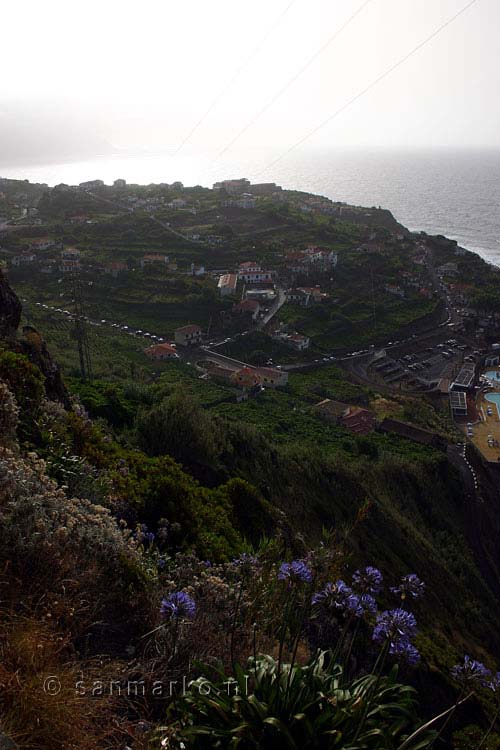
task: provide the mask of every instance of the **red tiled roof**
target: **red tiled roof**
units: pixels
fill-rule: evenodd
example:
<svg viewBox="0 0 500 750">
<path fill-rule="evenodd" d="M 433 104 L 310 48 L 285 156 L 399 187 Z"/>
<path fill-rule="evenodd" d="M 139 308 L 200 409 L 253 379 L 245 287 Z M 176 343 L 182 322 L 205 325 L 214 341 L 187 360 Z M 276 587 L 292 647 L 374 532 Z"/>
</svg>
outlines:
<svg viewBox="0 0 500 750">
<path fill-rule="evenodd" d="M 350 431 L 361 434 L 367 434 L 373 429 L 374 423 L 374 415 L 371 411 L 358 407 L 349 407 L 348 412 L 340 418 L 340 423 Z"/>
<path fill-rule="evenodd" d="M 247 311 L 255 311 L 261 308 L 258 300 L 246 299 L 234 306 L 234 310 Z"/>
<path fill-rule="evenodd" d="M 160 343 L 147 348 L 144 351 L 149 354 L 164 353 L 177 354 L 177 350 L 169 344 L 165 343 Z"/>
</svg>

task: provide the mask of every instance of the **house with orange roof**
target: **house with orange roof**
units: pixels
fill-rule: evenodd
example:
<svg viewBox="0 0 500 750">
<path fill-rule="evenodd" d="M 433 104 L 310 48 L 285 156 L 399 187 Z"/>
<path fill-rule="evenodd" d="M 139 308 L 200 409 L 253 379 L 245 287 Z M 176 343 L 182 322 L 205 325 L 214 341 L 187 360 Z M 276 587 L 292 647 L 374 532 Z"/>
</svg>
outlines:
<svg viewBox="0 0 500 750">
<path fill-rule="evenodd" d="M 288 381 L 288 372 L 280 369 L 274 368 L 256 367 L 255 371 L 259 378 L 261 385 L 272 387 L 283 387 L 287 385 Z"/>
<path fill-rule="evenodd" d="M 245 262 L 241 264 L 238 269 L 238 279 L 246 283 L 251 283 L 272 282 L 272 272 L 262 270 L 261 266 L 255 262 Z"/>
<path fill-rule="evenodd" d="M 126 263 L 118 261 L 115 262 L 111 262 L 104 265 L 102 269 L 104 274 L 110 275 L 114 278 L 118 278 L 119 274 L 129 269 Z"/>
<path fill-rule="evenodd" d="M 154 360 L 168 360 L 177 359 L 179 356 L 175 348 L 171 345 L 167 343 L 160 343 L 144 349 L 144 353 L 149 359 Z"/>
<path fill-rule="evenodd" d="M 241 315 L 247 315 L 251 316 L 252 320 L 257 320 L 260 309 L 260 305 L 258 300 L 252 299 L 246 299 L 232 306 L 233 313 Z"/>
<path fill-rule="evenodd" d="M 231 377 L 231 382 L 236 385 L 243 388 L 251 388 L 260 385 L 260 379 L 255 369 L 249 367 L 245 367 L 240 370 L 235 371 Z"/>
</svg>

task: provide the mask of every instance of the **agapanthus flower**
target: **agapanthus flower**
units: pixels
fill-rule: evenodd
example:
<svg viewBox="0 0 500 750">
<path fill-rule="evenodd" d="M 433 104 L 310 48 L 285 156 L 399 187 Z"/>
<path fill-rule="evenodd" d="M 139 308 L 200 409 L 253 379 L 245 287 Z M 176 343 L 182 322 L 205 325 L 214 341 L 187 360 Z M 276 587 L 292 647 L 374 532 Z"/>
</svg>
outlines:
<svg viewBox="0 0 500 750">
<path fill-rule="evenodd" d="M 287 581 L 290 583 L 295 582 L 300 582 L 311 583 L 313 576 L 310 567 L 302 560 L 295 560 L 290 563 L 282 563 L 278 575 L 278 580 Z"/>
<path fill-rule="evenodd" d="M 162 599 L 160 610 L 161 615 L 166 619 L 194 619 L 196 612 L 196 606 L 195 602 L 190 595 L 182 591 L 175 592 Z"/>
<path fill-rule="evenodd" d="M 348 598 L 347 607 L 355 617 L 361 617 L 367 614 L 375 614 L 377 610 L 377 604 L 374 598 L 371 594 L 360 594 L 362 595 L 353 594 Z"/>
<path fill-rule="evenodd" d="M 361 617 L 365 614 L 370 613 L 375 614 L 377 607 L 375 600 L 371 595 L 367 594 L 360 595 L 353 593 L 352 589 L 342 580 L 338 580 L 335 584 L 330 582 L 325 585 L 324 589 L 314 594 L 311 600 L 312 606 L 338 610 L 356 617 Z"/>
<path fill-rule="evenodd" d="M 376 624 L 372 636 L 374 641 L 381 642 L 385 640 L 389 640 L 395 643 L 403 639 L 409 640 L 415 636 L 417 625 L 416 620 L 413 614 L 400 608 L 392 610 L 387 610 L 377 616 Z"/>
<path fill-rule="evenodd" d="M 352 589 L 342 580 L 338 580 L 336 583 L 328 582 L 323 589 L 312 596 L 311 602 L 313 606 L 317 606 L 321 605 L 332 608 L 342 610 L 346 608 L 349 597 L 352 596 Z"/>
<path fill-rule="evenodd" d="M 416 599 L 424 593 L 425 589 L 425 584 L 419 579 L 417 575 L 412 573 L 407 575 L 402 578 L 399 586 L 395 587 L 391 587 L 390 591 L 398 595 L 404 600 L 408 595 Z"/>
<path fill-rule="evenodd" d="M 147 525 L 143 524 L 137 527 L 137 529 L 134 535 L 138 543 L 144 545 L 148 544 L 150 545 L 154 542 L 155 538 L 155 534 L 153 532 L 149 531 Z"/>
<path fill-rule="evenodd" d="M 420 660 L 420 654 L 417 648 L 406 638 L 403 637 L 396 641 L 391 641 L 389 649 L 390 654 L 403 659 L 410 665 L 415 666 Z"/>
<path fill-rule="evenodd" d="M 368 566 L 363 570 L 356 570 L 352 577 L 353 583 L 353 587 L 361 593 L 368 593 L 373 595 L 379 593 L 382 585 L 383 577 L 380 571 L 376 568 L 372 566 Z"/>
<path fill-rule="evenodd" d="M 496 672 L 498 673 L 492 675 L 491 679 L 486 683 L 486 687 L 495 693 L 500 692 L 500 672 Z"/>
<path fill-rule="evenodd" d="M 392 610 L 387 610 L 378 615 L 372 637 L 374 641 L 379 643 L 384 642 L 389 645 L 389 654 L 399 659 L 403 659 L 412 665 L 417 664 L 420 659 L 420 655 L 415 646 L 411 643 L 411 639 L 415 636 L 417 625 L 416 620 L 413 614 L 405 610 L 399 608 Z"/>
<path fill-rule="evenodd" d="M 487 669 L 483 663 L 473 659 L 469 656 L 465 655 L 462 663 L 454 666 L 451 671 L 452 677 L 461 683 L 486 685 L 492 673 Z"/>
</svg>

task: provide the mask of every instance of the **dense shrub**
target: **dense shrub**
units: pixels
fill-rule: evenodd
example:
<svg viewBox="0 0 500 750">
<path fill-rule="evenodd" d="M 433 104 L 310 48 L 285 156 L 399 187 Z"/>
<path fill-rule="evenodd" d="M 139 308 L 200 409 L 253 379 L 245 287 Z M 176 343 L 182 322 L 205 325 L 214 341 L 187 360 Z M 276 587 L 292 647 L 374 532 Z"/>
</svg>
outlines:
<svg viewBox="0 0 500 750">
<path fill-rule="evenodd" d="M 222 437 L 215 428 L 215 423 L 198 405 L 191 395 L 179 390 L 158 405 L 139 414 L 136 424 L 136 429 L 138 444 L 148 455 L 155 456 L 169 454 L 187 467 L 199 464 L 209 464 L 217 458 L 222 442 Z"/>
<path fill-rule="evenodd" d="M 10 351 L 0 351 L 0 380 L 4 381 L 14 396 L 20 410 L 18 433 L 21 440 L 35 440 L 38 432 L 35 421 L 37 415 L 45 393 L 43 376 L 38 368 L 29 362 L 28 358 Z"/>
<path fill-rule="evenodd" d="M 9 446 L 15 441 L 16 432 L 18 423 L 19 411 L 15 400 L 11 392 L 5 382 L 0 381 L 0 445 Z"/>
</svg>

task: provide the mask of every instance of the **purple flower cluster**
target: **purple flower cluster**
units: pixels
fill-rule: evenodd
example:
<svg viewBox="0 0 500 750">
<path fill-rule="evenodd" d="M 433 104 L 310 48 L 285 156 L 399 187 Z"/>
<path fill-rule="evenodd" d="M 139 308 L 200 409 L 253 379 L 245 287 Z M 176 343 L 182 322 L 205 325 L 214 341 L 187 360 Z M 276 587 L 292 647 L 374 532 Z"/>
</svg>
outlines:
<svg viewBox="0 0 500 750">
<path fill-rule="evenodd" d="M 420 660 L 420 655 L 417 649 L 412 645 L 411 640 L 416 634 L 417 626 L 416 620 L 413 614 L 400 608 L 391 610 L 387 610 L 378 615 L 372 637 L 374 641 L 378 643 L 389 642 L 389 654 L 403 658 L 411 664 L 415 664 Z"/>
<path fill-rule="evenodd" d="M 311 583 L 313 577 L 311 569 L 304 560 L 295 560 L 290 563 L 282 563 L 278 575 L 278 579 L 282 581 L 286 581 L 290 584 L 296 582 Z"/>
<path fill-rule="evenodd" d="M 187 619 L 194 619 L 196 612 L 196 606 L 195 602 L 190 595 L 182 591 L 175 592 L 162 599 L 160 610 L 162 617 L 172 620 Z"/>
<path fill-rule="evenodd" d="M 418 649 L 408 641 L 403 639 L 399 641 L 393 642 L 392 641 L 389 649 L 389 653 L 407 662 L 409 665 L 414 666 L 418 664 L 421 658 Z"/>
<path fill-rule="evenodd" d="M 483 663 L 473 659 L 469 656 L 465 655 L 462 663 L 454 666 L 451 671 L 452 677 L 462 684 L 479 684 L 483 686 L 489 686 L 488 683 L 491 677 L 491 672 L 487 669 Z"/>
<path fill-rule="evenodd" d="M 366 614 L 375 614 L 377 610 L 377 604 L 374 598 L 371 594 L 363 594 L 359 595 L 355 594 L 351 597 L 350 604 L 350 608 L 355 617 L 361 617 Z"/>
<path fill-rule="evenodd" d="M 155 534 L 148 530 L 147 524 L 143 524 L 138 526 L 134 536 L 138 543 L 144 545 L 151 545 L 155 540 Z"/>
<path fill-rule="evenodd" d="M 352 575 L 353 586 L 356 590 L 363 594 L 375 595 L 379 593 L 382 585 L 383 577 L 380 571 L 376 568 L 372 566 L 368 566 L 363 570 L 358 570 Z"/>
<path fill-rule="evenodd" d="M 323 605 L 334 609 L 345 610 L 348 606 L 349 599 L 352 595 L 352 589 L 346 585 L 343 580 L 339 580 L 335 583 L 328 582 L 323 590 L 315 593 L 312 597 L 311 602 L 313 606 Z"/>
<path fill-rule="evenodd" d="M 377 617 L 376 624 L 373 633 L 373 640 L 380 642 L 387 639 L 394 640 L 404 638 L 410 639 L 416 635 L 416 620 L 413 614 L 400 608 L 390 610 L 386 610 Z"/>
<path fill-rule="evenodd" d="M 375 614 L 377 607 L 375 600 L 370 594 L 355 594 L 351 588 L 345 584 L 344 580 L 339 580 L 335 583 L 327 583 L 324 589 L 314 594 L 311 601 L 312 605 L 317 607 L 320 606 L 338 610 L 355 616 L 360 617 L 367 613 Z"/>
<path fill-rule="evenodd" d="M 412 573 L 407 575 L 402 578 L 399 586 L 390 588 L 391 592 L 400 596 L 403 601 L 408 596 L 409 596 L 415 599 L 422 595 L 425 590 L 425 584 L 420 580 L 416 574 Z"/>
</svg>

